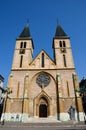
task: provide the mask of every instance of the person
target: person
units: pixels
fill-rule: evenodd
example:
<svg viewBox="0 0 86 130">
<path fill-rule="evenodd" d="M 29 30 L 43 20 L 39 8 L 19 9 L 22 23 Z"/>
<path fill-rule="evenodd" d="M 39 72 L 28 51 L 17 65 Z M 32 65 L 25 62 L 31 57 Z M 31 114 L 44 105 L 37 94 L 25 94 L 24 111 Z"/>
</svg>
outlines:
<svg viewBox="0 0 86 130">
<path fill-rule="evenodd" d="M 68 111 L 70 118 L 70 120 L 75 120 L 75 108 L 72 107 L 74 106 L 70 106 L 70 107 Z"/>
</svg>

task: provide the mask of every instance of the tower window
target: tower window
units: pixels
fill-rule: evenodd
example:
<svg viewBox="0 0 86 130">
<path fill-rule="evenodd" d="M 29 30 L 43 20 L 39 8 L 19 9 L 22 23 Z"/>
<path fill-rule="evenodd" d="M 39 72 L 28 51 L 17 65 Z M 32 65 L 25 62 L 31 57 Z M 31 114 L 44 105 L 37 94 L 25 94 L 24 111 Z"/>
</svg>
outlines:
<svg viewBox="0 0 86 130">
<path fill-rule="evenodd" d="M 62 41 L 59 42 L 60 47 L 62 47 Z"/>
<path fill-rule="evenodd" d="M 20 58 L 20 69 L 22 67 L 23 57 L 22 55 Z"/>
<path fill-rule="evenodd" d="M 42 67 L 44 67 L 44 53 L 42 53 Z"/>
<path fill-rule="evenodd" d="M 63 47 L 66 47 L 65 41 L 63 41 Z"/>
<path fill-rule="evenodd" d="M 64 54 L 63 57 L 64 67 L 66 67 L 66 56 Z"/>
<path fill-rule="evenodd" d="M 24 42 L 24 48 L 26 48 L 26 42 Z"/>
<path fill-rule="evenodd" d="M 20 49 L 20 54 L 25 54 L 25 49 Z"/>
<path fill-rule="evenodd" d="M 23 48 L 23 42 L 21 42 L 20 47 L 21 48 Z"/>
<path fill-rule="evenodd" d="M 21 42 L 20 45 L 20 49 L 19 53 L 21 54 L 25 54 L 26 42 Z"/>
<path fill-rule="evenodd" d="M 66 45 L 65 41 L 59 41 L 59 46 L 62 47 L 66 47 Z"/>
<path fill-rule="evenodd" d="M 20 47 L 21 48 L 26 48 L 26 42 L 21 42 Z"/>
</svg>

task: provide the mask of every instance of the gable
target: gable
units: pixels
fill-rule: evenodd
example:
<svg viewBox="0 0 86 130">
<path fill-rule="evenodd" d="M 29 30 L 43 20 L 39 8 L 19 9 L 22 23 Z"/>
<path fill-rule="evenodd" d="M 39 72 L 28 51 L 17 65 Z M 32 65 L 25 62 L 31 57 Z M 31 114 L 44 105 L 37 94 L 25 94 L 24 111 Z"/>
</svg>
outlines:
<svg viewBox="0 0 86 130">
<path fill-rule="evenodd" d="M 54 62 L 43 49 L 32 62 L 31 61 L 30 68 L 35 69 L 54 69 L 55 67 L 55 63 Z"/>
</svg>

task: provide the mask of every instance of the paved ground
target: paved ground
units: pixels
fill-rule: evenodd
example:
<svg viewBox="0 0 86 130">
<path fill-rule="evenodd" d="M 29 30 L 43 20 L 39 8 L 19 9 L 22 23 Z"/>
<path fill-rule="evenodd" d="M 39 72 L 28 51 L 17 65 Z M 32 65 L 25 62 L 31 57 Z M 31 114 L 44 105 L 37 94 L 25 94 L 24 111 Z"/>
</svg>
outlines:
<svg viewBox="0 0 86 130">
<path fill-rule="evenodd" d="M 82 128 L 75 128 L 77 127 L 73 128 L 59 128 L 51 127 L 53 128 L 49 127 L 43 128 L 45 127 L 37 128 L 39 127 L 31 128 L 27 128 L 29 127 L 23 128 L 17 127 L 16 130 L 86 130 L 84 127 L 84 129 Z M 7 128 L 9 127 L 5 128 L 7 127 L 4 127 L 0 128 L 0 130 L 15 130 L 15 127 L 11 127 Z"/>
<path fill-rule="evenodd" d="M 32 130 L 37 130 L 35 129 L 40 130 L 77 130 L 75 129 L 79 130 L 83 129 L 81 130 L 86 130 L 86 124 L 84 122 L 80 122 L 76 123 L 77 122 L 72 122 L 68 121 L 70 122 L 66 122 L 52 123 L 28 123 L 14 122 L 6 122 L 2 125 L 1 123 L 0 126 L 0 130 L 7 130 L 11 129 L 14 130 L 16 127 L 16 130 L 20 130 L 18 129 L 25 130 L 29 130 L 27 129 Z"/>
</svg>

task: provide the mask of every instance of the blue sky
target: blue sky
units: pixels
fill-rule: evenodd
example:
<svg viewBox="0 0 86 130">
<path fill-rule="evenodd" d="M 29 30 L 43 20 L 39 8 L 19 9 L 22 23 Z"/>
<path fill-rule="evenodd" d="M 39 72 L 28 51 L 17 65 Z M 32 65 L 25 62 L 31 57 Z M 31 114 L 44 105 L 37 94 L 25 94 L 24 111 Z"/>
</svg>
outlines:
<svg viewBox="0 0 86 130">
<path fill-rule="evenodd" d="M 57 24 L 57 20 L 58 18 L 60 24 L 68 36 L 70 36 L 71 43 L 73 54 L 74 61 L 76 69 L 76 73 L 77 73 L 79 77 L 79 82 L 83 77 L 83 75 L 86 79 L 86 0 L 0 0 L 0 58 L 0 73 L 5 79 L 4 86 L 6 86 L 8 81 L 8 77 L 11 71 L 12 64 L 14 51 L 16 39 L 18 37 L 25 26 L 27 22 L 27 20 L 29 20 L 29 24 L 32 40 L 33 38 L 34 46 L 34 53 L 33 55 L 34 57 L 43 49 L 47 52 L 49 56 L 53 59 L 53 53 L 52 44 L 53 38 L 55 34 Z"/>
</svg>

